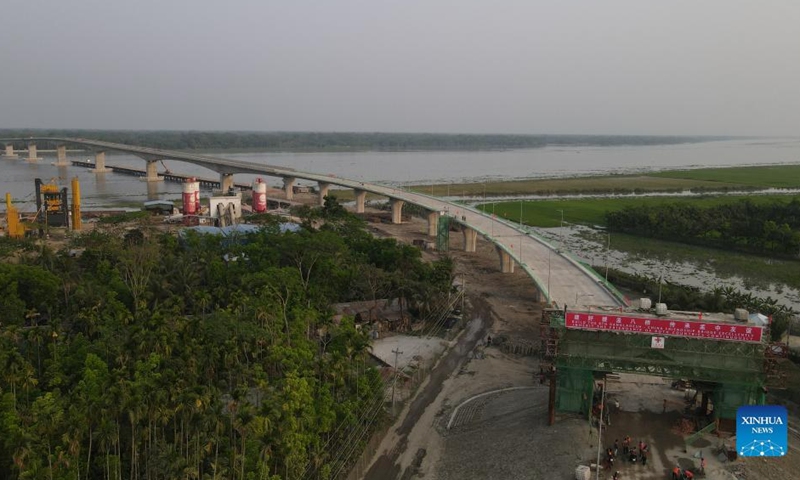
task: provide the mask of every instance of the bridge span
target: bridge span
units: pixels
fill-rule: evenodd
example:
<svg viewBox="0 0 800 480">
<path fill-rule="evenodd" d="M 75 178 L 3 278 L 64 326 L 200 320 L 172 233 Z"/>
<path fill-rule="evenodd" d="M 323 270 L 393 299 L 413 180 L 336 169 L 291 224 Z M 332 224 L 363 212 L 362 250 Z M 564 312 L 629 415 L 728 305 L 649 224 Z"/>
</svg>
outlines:
<svg viewBox="0 0 800 480">
<path fill-rule="evenodd" d="M 472 208 L 436 197 L 383 185 L 356 181 L 329 175 L 298 171 L 287 167 L 272 166 L 199 154 L 114 143 L 82 138 L 31 137 L 0 139 L 5 146 L 5 158 L 17 158 L 14 149 L 15 144 L 26 144 L 28 148 L 27 161 L 38 162 L 36 143 L 43 142 L 56 145 L 57 159 L 56 165 L 67 165 L 66 145 L 81 145 L 95 152 L 95 172 L 105 172 L 105 151 L 112 151 L 128 153 L 138 156 L 147 162 L 145 181 L 159 181 L 157 163 L 162 160 L 176 160 L 198 165 L 219 173 L 222 190 L 226 191 L 233 186 L 233 175 L 243 173 L 282 177 L 287 201 L 292 199 L 294 182 L 298 179 L 318 182 L 320 205 L 332 185 L 354 189 L 357 213 L 364 213 L 366 193 L 387 197 L 392 207 L 392 223 L 400 223 L 404 203 L 414 204 L 428 210 L 428 234 L 435 237 L 440 216 L 446 216 L 461 226 L 465 241 L 465 251 L 474 252 L 479 235 L 494 245 L 500 258 L 500 267 L 503 272 L 513 272 L 516 265 L 532 278 L 540 293 L 540 302 L 554 302 L 558 307 L 615 306 L 624 305 L 621 295 L 592 270 L 579 263 L 567 253 L 560 251 L 546 241 L 507 221 L 498 219 Z"/>
</svg>

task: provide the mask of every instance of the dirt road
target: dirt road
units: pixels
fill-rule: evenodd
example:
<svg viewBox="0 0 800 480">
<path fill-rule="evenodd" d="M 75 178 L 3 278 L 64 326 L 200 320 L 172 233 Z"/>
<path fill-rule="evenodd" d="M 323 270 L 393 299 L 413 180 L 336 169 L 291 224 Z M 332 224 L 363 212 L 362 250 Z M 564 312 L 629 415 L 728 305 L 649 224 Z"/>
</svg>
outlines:
<svg viewBox="0 0 800 480">
<path fill-rule="evenodd" d="M 408 435 L 419 422 L 422 416 L 440 394 L 445 380 L 453 374 L 481 339 L 485 338 L 488 327 L 486 302 L 479 299 L 474 299 L 478 305 L 484 304 L 474 309 L 472 317 L 467 326 L 467 331 L 459 337 L 457 344 L 446 353 L 445 357 L 439 361 L 422 387 L 409 406 L 403 413 L 399 427 L 389 434 L 386 438 L 391 438 L 392 448 L 379 456 L 363 478 L 370 480 L 390 480 L 407 477 L 408 474 L 402 474 L 398 459 L 405 453 L 408 446 Z"/>
</svg>

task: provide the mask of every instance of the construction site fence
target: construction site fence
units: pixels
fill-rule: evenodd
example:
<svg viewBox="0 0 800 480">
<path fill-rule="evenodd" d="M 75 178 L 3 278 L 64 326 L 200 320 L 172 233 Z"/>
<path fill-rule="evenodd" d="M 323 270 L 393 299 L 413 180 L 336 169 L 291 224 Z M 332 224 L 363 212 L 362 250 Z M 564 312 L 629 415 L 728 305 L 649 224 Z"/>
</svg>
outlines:
<svg viewBox="0 0 800 480">
<path fill-rule="evenodd" d="M 531 341 L 521 340 L 508 340 L 498 346 L 503 353 L 524 356 L 538 356 L 540 349 L 540 345 Z"/>
</svg>

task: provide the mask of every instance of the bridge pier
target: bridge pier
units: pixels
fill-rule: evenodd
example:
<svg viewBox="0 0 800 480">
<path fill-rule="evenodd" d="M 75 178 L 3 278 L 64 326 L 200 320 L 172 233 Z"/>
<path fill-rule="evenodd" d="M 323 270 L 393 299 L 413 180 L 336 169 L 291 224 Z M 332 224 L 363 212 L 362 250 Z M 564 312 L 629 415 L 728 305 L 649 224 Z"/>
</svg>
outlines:
<svg viewBox="0 0 800 480">
<path fill-rule="evenodd" d="M 5 147 L 5 152 L 3 156 L 4 158 L 9 159 L 17 159 L 18 155 L 15 153 L 13 144 L 6 144 Z"/>
<path fill-rule="evenodd" d="M 57 145 L 57 161 L 52 165 L 59 166 L 68 166 L 69 164 L 67 160 L 66 145 Z"/>
<path fill-rule="evenodd" d="M 293 200 L 293 188 L 297 178 L 291 177 L 283 177 L 283 181 L 285 197 L 286 200 Z"/>
<path fill-rule="evenodd" d="M 365 213 L 365 207 L 366 191 L 355 189 L 354 192 L 356 203 L 356 213 Z"/>
<path fill-rule="evenodd" d="M 465 242 L 464 249 L 465 252 L 476 252 L 477 236 L 477 231 L 463 224 L 462 229 L 462 234 L 463 232 Z"/>
<path fill-rule="evenodd" d="M 146 175 L 144 180 L 148 182 L 156 182 L 161 181 L 164 179 L 158 175 L 158 160 L 147 160 L 146 167 Z"/>
<path fill-rule="evenodd" d="M 500 258 L 500 268 L 502 273 L 514 273 L 515 262 L 511 255 L 504 250 L 499 247 L 495 247 L 498 253 Z"/>
<path fill-rule="evenodd" d="M 427 218 L 428 230 L 427 235 L 431 237 L 436 237 L 438 233 L 438 228 L 439 218 L 442 212 L 437 211 L 433 211 L 428 214 Z"/>
<path fill-rule="evenodd" d="M 105 166 L 105 151 L 99 151 L 95 153 L 95 168 L 91 170 L 95 173 L 104 173 L 112 170 Z"/>
<path fill-rule="evenodd" d="M 392 224 L 402 224 L 402 208 L 404 204 L 404 201 L 397 199 L 391 199 L 390 202 L 392 213 Z"/>
<path fill-rule="evenodd" d="M 328 195 L 330 187 L 330 183 L 320 181 L 318 184 L 318 201 L 320 206 L 324 206 L 324 198 Z"/>
<path fill-rule="evenodd" d="M 234 181 L 232 173 L 220 173 L 220 189 L 222 194 L 224 195 L 231 191 L 234 187 Z"/>
<path fill-rule="evenodd" d="M 41 159 L 38 155 L 37 148 L 36 144 L 32 142 L 28 144 L 28 156 L 25 161 L 32 162 L 33 162 L 41 160 Z"/>
</svg>

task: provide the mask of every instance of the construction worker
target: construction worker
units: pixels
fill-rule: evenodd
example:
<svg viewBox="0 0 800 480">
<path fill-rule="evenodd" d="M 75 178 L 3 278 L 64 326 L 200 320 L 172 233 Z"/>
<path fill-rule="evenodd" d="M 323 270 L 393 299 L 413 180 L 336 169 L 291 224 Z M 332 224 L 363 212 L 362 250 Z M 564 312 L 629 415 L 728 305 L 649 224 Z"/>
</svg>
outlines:
<svg viewBox="0 0 800 480">
<path fill-rule="evenodd" d="M 628 455 L 630 447 L 630 443 L 631 441 L 630 436 L 626 436 L 623 441 L 623 455 L 626 456 Z"/>
<path fill-rule="evenodd" d="M 683 473 L 682 469 L 678 466 L 677 466 L 673 468 L 672 473 L 672 480 L 683 480 Z"/>
<path fill-rule="evenodd" d="M 705 474 L 706 461 L 704 457 L 702 456 L 701 455 L 700 468 L 700 472 L 701 474 Z"/>
<path fill-rule="evenodd" d="M 664 413 L 666 412 L 667 404 L 667 399 L 664 399 L 663 402 L 663 408 L 662 413 Z"/>
<path fill-rule="evenodd" d="M 619 443 L 618 439 L 615 439 L 613 449 L 614 455 L 616 456 L 618 455 L 619 447 Z"/>
</svg>

